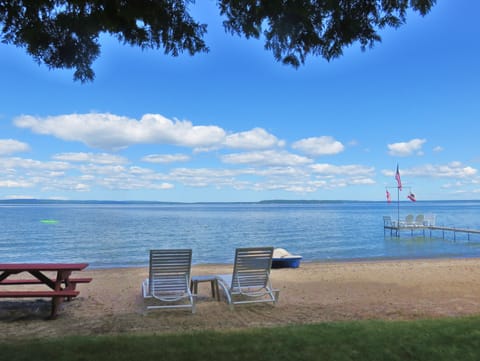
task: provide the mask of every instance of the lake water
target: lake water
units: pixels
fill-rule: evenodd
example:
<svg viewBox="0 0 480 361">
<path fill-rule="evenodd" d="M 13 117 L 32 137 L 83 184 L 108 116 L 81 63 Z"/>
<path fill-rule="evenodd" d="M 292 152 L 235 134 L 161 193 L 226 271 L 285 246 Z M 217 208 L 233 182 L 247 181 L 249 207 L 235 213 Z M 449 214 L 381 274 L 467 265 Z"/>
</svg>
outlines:
<svg viewBox="0 0 480 361">
<path fill-rule="evenodd" d="M 159 248 L 193 248 L 193 264 L 208 263 L 232 263 L 235 248 L 267 245 L 284 248 L 295 254 L 303 255 L 304 261 L 336 261 L 362 259 L 404 259 L 450 257 L 480 257 L 480 235 L 472 235 L 468 241 L 466 234 L 457 234 L 454 241 L 452 233 L 447 233 L 444 240 L 440 231 L 434 232 L 433 239 L 418 232 L 412 237 L 409 232 L 403 232 L 399 238 L 390 236 L 390 232 L 383 233 L 383 216 L 388 215 L 397 220 L 397 203 L 375 202 L 329 202 L 313 204 L 246 204 L 184 204 L 116 203 L 112 204 L 90 203 L 62 203 L 50 204 L 0 203 L 0 249 L 3 263 L 16 262 L 88 262 L 91 268 L 104 268 L 120 266 L 144 266 L 148 264 L 148 250 Z M 450 202 L 400 202 L 400 218 L 404 219 L 407 214 L 435 214 L 437 225 L 476 229 L 480 229 L 480 201 Z M 55 220 L 57 223 L 43 223 L 42 220 Z"/>
</svg>

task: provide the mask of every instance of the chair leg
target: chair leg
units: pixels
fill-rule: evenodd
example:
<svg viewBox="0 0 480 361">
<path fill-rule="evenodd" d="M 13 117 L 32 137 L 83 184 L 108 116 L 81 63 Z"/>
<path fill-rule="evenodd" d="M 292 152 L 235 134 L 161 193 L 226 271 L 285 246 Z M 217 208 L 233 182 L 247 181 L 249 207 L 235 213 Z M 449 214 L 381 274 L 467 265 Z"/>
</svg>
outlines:
<svg viewBox="0 0 480 361">
<path fill-rule="evenodd" d="M 215 280 L 215 286 L 214 284 L 215 288 L 216 300 L 219 301 L 220 301 L 220 295 L 218 283 L 218 280 Z"/>
<path fill-rule="evenodd" d="M 278 302 L 279 298 L 280 291 L 279 290 L 275 290 L 277 291 L 274 291 L 274 299 L 273 304 L 276 304 Z"/>
<path fill-rule="evenodd" d="M 216 280 L 212 280 L 211 283 L 211 290 L 212 298 L 216 299 L 216 293 L 215 286 Z"/>
</svg>

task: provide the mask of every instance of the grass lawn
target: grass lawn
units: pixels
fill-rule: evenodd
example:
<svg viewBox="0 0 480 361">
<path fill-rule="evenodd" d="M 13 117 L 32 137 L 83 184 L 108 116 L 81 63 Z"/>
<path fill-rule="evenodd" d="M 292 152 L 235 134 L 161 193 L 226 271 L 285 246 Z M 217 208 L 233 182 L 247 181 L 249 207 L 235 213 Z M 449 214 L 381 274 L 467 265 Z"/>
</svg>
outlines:
<svg viewBox="0 0 480 361">
<path fill-rule="evenodd" d="M 173 335 L 148 335 L 94 336 L 0 342 L 0 360 L 16 361 L 21 360 L 55 361 L 98 360 L 107 361 L 138 360 L 142 361 L 153 360 L 159 361 L 206 360 L 210 361 L 223 360 L 279 361 L 306 360 L 324 361 L 329 360 L 427 360 L 438 361 L 447 360 L 480 361 L 480 317 L 413 321 L 365 321 L 326 323 L 311 325 L 282 327 L 222 332 L 201 332 Z"/>
</svg>

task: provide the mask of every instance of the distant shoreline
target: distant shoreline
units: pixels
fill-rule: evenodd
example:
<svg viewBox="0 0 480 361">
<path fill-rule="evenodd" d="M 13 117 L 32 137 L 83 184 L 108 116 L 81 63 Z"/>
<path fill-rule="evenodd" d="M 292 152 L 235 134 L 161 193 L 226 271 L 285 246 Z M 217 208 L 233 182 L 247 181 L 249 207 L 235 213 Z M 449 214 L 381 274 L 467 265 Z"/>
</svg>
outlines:
<svg viewBox="0 0 480 361">
<path fill-rule="evenodd" d="M 258 204 L 262 205 L 267 204 L 334 204 L 357 203 L 385 203 L 385 200 L 300 200 L 290 200 L 278 199 L 254 201 L 249 202 L 247 201 L 214 201 L 210 202 L 206 201 L 198 202 L 157 201 L 127 200 L 62 200 L 27 198 L 25 199 L 0 199 L 0 204 L 116 204 L 120 205 L 125 204 L 140 204 L 163 205 L 215 205 L 230 204 L 234 205 L 243 204 Z M 447 202 L 451 203 L 472 202 L 479 202 L 480 200 L 470 199 L 472 200 L 418 200 L 417 203 L 434 202 Z M 412 203 L 408 200 L 402 200 L 401 203 Z"/>
</svg>

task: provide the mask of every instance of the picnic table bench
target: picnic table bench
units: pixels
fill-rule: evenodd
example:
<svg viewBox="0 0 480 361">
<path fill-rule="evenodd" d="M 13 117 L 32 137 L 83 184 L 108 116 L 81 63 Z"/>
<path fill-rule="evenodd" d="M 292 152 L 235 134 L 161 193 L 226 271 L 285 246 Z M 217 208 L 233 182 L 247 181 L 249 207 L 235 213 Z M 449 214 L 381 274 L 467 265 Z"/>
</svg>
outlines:
<svg viewBox="0 0 480 361">
<path fill-rule="evenodd" d="M 0 298 L 52 298 L 50 319 L 56 318 L 60 304 L 65 300 L 70 300 L 74 297 L 78 296 L 79 292 L 76 288 L 77 283 L 88 283 L 93 280 L 87 277 L 81 278 L 71 278 L 70 276 L 73 271 L 80 271 L 88 267 L 87 263 L 40 263 L 35 264 L 25 263 L 19 263 L 15 264 L 0 264 L 0 286 L 31 285 L 46 285 L 48 289 L 18 289 L 12 290 L 10 286 L 7 290 L 0 290 Z M 27 278 L 10 277 L 25 272 L 29 273 L 33 277 Z M 56 277 L 52 277 L 45 274 L 45 272 L 52 272 L 56 273 Z"/>
</svg>

